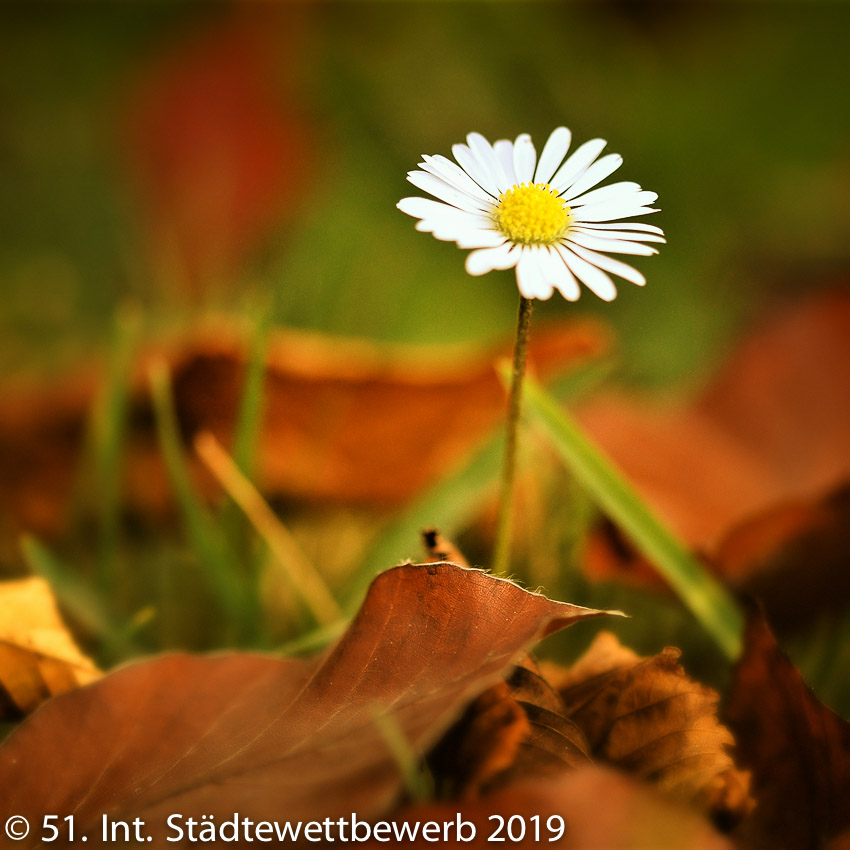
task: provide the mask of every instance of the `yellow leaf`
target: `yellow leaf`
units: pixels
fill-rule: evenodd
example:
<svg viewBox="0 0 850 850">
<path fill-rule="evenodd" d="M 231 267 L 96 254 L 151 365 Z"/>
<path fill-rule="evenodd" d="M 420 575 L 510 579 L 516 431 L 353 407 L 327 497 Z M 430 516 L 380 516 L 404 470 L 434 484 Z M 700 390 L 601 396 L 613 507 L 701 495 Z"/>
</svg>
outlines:
<svg viewBox="0 0 850 850">
<path fill-rule="evenodd" d="M 81 653 L 62 621 L 48 585 L 43 579 L 34 577 L 0 584 L 0 693 L 6 698 L 0 701 L 0 714 L 5 719 L 29 713 L 48 697 L 67 691 L 98 678 L 101 673 L 88 658 Z"/>
</svg>

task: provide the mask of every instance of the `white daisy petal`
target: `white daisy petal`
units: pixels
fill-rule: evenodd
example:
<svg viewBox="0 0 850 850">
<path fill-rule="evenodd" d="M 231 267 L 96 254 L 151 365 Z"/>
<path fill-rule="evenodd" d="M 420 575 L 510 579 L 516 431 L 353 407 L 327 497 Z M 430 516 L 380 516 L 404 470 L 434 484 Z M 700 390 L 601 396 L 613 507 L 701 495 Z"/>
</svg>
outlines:
<svg viewBox="0 0 850 850">
<path fill-rule="evenodd" d="M 487 215 L 464 211 L 441 202 L 423 198 L 406 198 L 399 202 L 398 206 L 403 212 L 423 220 L 417 225 L 417 229 L 424 229 L 420 224 L 451 222 L 469 227 L 488 227 L 493 220 Z"/>
<path fill-rule="evenodd" d="M 592 229 L 597 230 L 602 230 L 609 229 L 614 230 L 620 228 L 657 234 L 663 236 L 664 232 L 661 228 L 650 224 L 638 222 L 624 222 L 622 223 L 595 223 L 591 225 Z"/>
<path fill-rule="evenodd" d="M 483 189 L 461 168 L 455 163 L 445 157 L 439 156 L 426 156 L 422 156 L 425 161 L 420 167 L 440 177 L 448 183 L 482 201 L 491 204 L 496 200 Z"/>
<path fill-rule="evenodd" d="M 454 240 L 454 233 L 476 230 L 489 230 L 488 224 L 469 214 L 458 211 L 457 215 L 447 214 L 437 214 L 421 219 L 415 226 L 417 231 L 433 233 L 437 238 Z"/>
<path fill-rule="evenodd" d="M 518 184 L 514 168 L 513 159 L 513 143 L 508 140 L 500 140 L 495 142 L 493 146 L 494 152 L 504 174 L 508 185 L 511 186 Z"/>
<path fill-rule="evenodd" d="M 570 235 L 580 233 L 602 239 L 612 239 L 616 240 L 620 239 L 639 242 L 645 242 L 666 243 L 666 239 L 653 233 L 645 233 L 641 231 L 619 230 L 603 230 L 597 229 L 602 225 L 592 224 L 577 226 L 570 227 Z M 629 227 L 630 222 L 622 222 L 616 226 L 625 227 Z"/>
<path fill-rule="evenodd" d="M 633 182 L 623 181 L 624 182 L 613 183 L 571 198 L 569 204 L 572 207 L 576 207 L 594 203 L 608 202 L 633 195 L 641 190 L 639 184 Z"/>
<path fill-rule="evenodd" d="M 559 193 L 568 189 L 572 184 L 591 164 L 608 142 L 601 139 L 595 139 L 581 145 L 562 165 L 549 182 L 553 189 Z"/>
<path fill-rule="evenodd" d="M 643 205 L 655 199 L 655 193 L 649 192 L 641 192 L 626 200 L 600 204 L 589 205 L 574 211 L 573 218 L 574 223 L 578 224 L 586 222 L 608 221 L 656 212 L 658 210 Z M 647 195 L 647 199 L 640 198 Z"/>
<path fill-rule="evenodd" d="M 455 221 L 421 221 L 415 229 L 431 233 L 437 240 L 454 242 L 461 248 L 473 249 L 489 247 L 495 247 L 505 241 L 504 236 L 492 230 L 479 228 L 474 223 Z"/>
<path fill-rule="evenodd" d="M 441 210 L 437 205 L 420 211 L 426 213 L 419 216 L 420 220 L 415 229 L 430 232 L 437 227 L 452 227 L 470 229 L 492 229 L 492 221 L 488 216 L 467 212 L 443 204 Z"/>
<path fill-rule="evenodd" d="M 463 212 L 454 207 L 449 205 L 429 198 L 413 197 L 409 197 L 401 199 L 397 204 L 397 208 L 409 215 L 419 218 L 425 218 L 433 215 L 450 214 L 455 214 Z"/>
<path fill-rule="evenodd" d="M 508 187 L 502 179 L 501 169 L 492 146 L 486 138 L 479 133 L 474 132 L 467 135 L 467 144 L 481 166 L 492 178 L 495 182 L 500 192 L 505 191 Z"/>
<path fill-rule="evenodd" d="M 494 142 L 493 151 L 493 161 L 492 165 L 494 173 L 494 178 L 501 194 L 506 191 L 515 183 L 507 174 L 514 172 L 512 166 L 510 171 L 506 171 L 503 163 L 497 151 Z"/>
<path fill-rule="evenodd" d="M 517 184 L 527 183 L 532 183 L 536 160 L 536 152 L 529 134 L 521 134 L 515 141 L 513 149 L 513 160 L 516 179 Z"/>
<path fill-rule="evenodd" d="M 481 222 L 465 213 L 461 213 L 458 217 L 442 216 L 436 216 L 425 218 L 416 223 L 415 229 L 421 232 L 440 233 L 449 233 L 463 231 L 485 229 Z M 454 236 L 448 236 L 452 240 Z"/>
<path fill-rule="evenodd" d="M 422 221 L 416 227 L 417 230 L 430 233 L 438 240 L 455 242 L 459 236 L 474 232 L 478 229 L 468 224 L 457 223 L 441 221 L 439 222 L 430 222 Z"/>
<path fill-rule="evenodd" d="M 567 265 L 577 278 L 583 282 L 592 292 L 605 301 L 612 301 L 617 293 L 615 284 L 605 272 L 583 259 L 563 245 L 557 245 L 559 252 Z"/>
<path fill-rule="evenodd" d="M 453 238 L 459 247 L 467 249 L 477 249 L 497 247 L 506 241 L 504 235 L 496 231 L 480 229 L 472 229 L 457 233 Z"/>
<path fill-rule="evenodd" d="M 516 268 L 517 281 L 520 292 L 525 298 L 546 300 L 551 297 L 553 290 L 552 284 L 547 282 L 541 263 L 537 246 L 522 247 L 522 252 Z"/>
<path fill-rule="evenodd" d="M 550 135 L 541 153 L 534 179 L 535 183 L 548 183 L 566 155 L 571 142 L 571 132 L 565 127 L 557 127 Z"/>
<path fill-rule="evenodd" d="M 477 276 L 498 269 L 502 270 L 514 267 L 519 260 L 522 251 L 510 243 L 506 242 L 501 245 L 493 248 L 486 248 L 472 251 L 466 258 L 465 267 L 469 274 Z"/>
<path fill-rule="evenodd" d="M 628 241 L 612 239 L 602 239 L 571 231 L 567 235 L 568 242 L 577 244 L 589 249 L 640 256 L 651 256 L 658 253 L 657 249 L 650 246 Z"/>
<path fill-rule="evenodd" d="M 610 175 L 622 165 L 622 157 L 618 154 L 609 154 L 594 163 L 570 186 L 569 190 L 562 195 L 563 199 L 568 202 L 573 198 L 577 197 Z"/>
<path fill-rule="evenodd" d="M 408 181 L 419 188 L 439 199 L 458 208 L 471 212 L 485 212 L 489 210 L 489 205 L 450 185 L 441 179 L 423 171 L 413 171 L 408 173 Z"/>
<path fill-rule="evenodd" d="M 459 143 L 452 146 L 452 150 L 454 157 L 462 169 L 480 186 L 488 193 L 495 198 L 499 197 L 500 192 L 497 187 L 496 183 L 491 174 L 480 166 L 477 159 L 469 148 L 465 145 Z"/>
<path fill-rule="evenodd" d="M 578 283 L 563 261 L 560 255 L 554 247 L 542 248 L 539 256 L 547 279 L 567 300 L 574 301 L 580 297 L 580 288 Z"/>
<path fill-rule="evenodd" d="M 623 262 L 605 255 L 573 244 L 570 249 L 580 257 L 599 268 L 616 275 L 639 286 L 645 285 L 646 279 L 642 273 Z"/>
</svg>

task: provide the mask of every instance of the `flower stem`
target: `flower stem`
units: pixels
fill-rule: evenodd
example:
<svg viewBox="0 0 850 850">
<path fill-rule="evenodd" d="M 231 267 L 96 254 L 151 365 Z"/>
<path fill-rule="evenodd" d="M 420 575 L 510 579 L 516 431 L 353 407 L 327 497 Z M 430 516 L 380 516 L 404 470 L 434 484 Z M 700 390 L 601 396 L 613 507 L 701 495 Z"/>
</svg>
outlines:
<svg viewBox="0 0 850 850">
<path fill-rule="evenodd" d="M 533 304 L 533 300 L 520 296 L 518 309 L 517 328 L 513 360 L 511 385 L 508 403 L 505 444 L 496 539 L 492 568 L 493 572 L 498 575 L 506 574 L 510 568 L 513 518 L 513 497 L 516 461 L 517 435 L 521 409 L 521 398 Z"/>
</svg>

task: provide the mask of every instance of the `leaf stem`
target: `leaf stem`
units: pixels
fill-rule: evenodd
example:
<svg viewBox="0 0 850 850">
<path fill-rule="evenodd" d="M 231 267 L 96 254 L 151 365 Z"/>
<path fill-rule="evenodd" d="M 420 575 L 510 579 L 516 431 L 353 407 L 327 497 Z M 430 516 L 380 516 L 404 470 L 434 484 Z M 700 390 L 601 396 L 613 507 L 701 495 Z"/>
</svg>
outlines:
<svg viewBox="0 0 850 850">
<path fill-rule="evenodd" d="M 520 296 L 518 310 L 517 324 L 507 416 L 506 431 L 496 538 L 492 567 L 494 574 L 504 576 L 510 569 L 513 518 L 513 502 L 518 428 L 521 410 L 521 399 L 533 305 L 533 300 Z"/>
</svg>

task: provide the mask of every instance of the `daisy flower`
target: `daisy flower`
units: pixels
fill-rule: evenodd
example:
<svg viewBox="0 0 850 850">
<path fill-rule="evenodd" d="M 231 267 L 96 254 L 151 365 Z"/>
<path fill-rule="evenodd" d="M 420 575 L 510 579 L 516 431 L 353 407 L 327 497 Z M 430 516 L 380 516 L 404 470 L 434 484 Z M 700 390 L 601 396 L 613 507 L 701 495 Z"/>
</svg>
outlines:
<svg viewBox="0 0 850 850">
<path fill-rule="evenodd" d="M 556 288 L 570 302 L 580 297 L 579 280 L 604 301 L 611 301 L 618 293 L 609 273 L 641 286 L 646 280 L 640 272 L 609 254 L 648 256 L 658 252 L 649 243 L 664 243 L 663 230 L 650 224 L 620 221 L 658 211 L 650 207 L 658 196 L 633 182 L 618 182 L 594 189 L 620 166 L 623 159 L 615 153 L 599 157 L 607 142 L 597 139 L 586 142 L 567 157 L 572 135 L 565 126 L 553 130 L 538 158 L 530 136 L 522 133 L 514 142 L 503 140 L 490 144 L 480 133 L 469 133 L 466 144 L 455 144 L 452 149 L 456 162 L 440 155 L 423 157 L 418 170 L 409 172 L 408 181 L 434 198 L 410 197 L 400 200 L 397 208 L 418 219 L 417 229 L 471 251 L 464 266 L 471 275 L 480 275 L 495 269 L 515 268 L 520 295 L 527 299 L 549 299 Z"/>
</svg>

